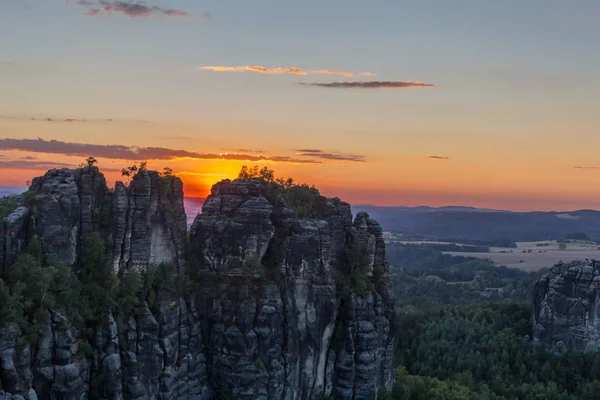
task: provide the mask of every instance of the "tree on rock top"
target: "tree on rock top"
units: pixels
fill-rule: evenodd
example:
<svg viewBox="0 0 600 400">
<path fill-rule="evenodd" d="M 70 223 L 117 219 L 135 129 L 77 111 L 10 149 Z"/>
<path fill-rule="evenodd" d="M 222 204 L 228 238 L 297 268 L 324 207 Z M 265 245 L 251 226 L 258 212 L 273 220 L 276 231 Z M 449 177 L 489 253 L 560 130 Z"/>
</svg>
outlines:
<svg viewBox="0 0 600 400">
<path fill-rule="evenodd" d="M 95 158 L 91 156 L 89 157 L 87 157 L 84 162 L 82 162 L 79 166 L 80 168 L 91 167 L 92 167 L 99 162 Z"/>
</svg>

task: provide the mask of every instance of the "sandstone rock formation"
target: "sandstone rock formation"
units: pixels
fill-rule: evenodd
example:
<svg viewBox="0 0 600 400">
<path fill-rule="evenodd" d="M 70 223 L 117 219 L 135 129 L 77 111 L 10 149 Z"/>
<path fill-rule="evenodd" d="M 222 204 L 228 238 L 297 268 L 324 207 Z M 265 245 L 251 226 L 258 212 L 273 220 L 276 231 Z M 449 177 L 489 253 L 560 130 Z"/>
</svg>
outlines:
<svg viewBox="0 0 600 400">
<path fill-rule="evenodd" d="M 25 207 L 18 207 L 9 215 L 0 221 L 0 274 L 2 274 L 3 270 L 14 262 L 17 253 L 24 249 L 26 243 L 28 223 L 29 223 L 29 209 Z"/>
<path fill-rule="evenodd" d="M 65 265 L 77 270 L 82 264 L 82 248 L 93 233 L 99 233 L 108 244 L 109 256 L 117 276 L 136 271 L 142 275 L 160 263 L 172 264 L 179 279 L 188 276 L 194 280 L 192 291 L 181 292 L 174 287 L 157 290 L 151 304 L 144 301 L 128 316 L 114 309 L 102 323 L 95 324 L 89 345 L 61 310 L 48 310 L 43 320 L 44 332 L 31 344 L 15 324 L 0 323 L 0 389 L 24 399 L 270 399 L 375 399 L 379 386 L 390 386 L 393 378 L 394 313 L 387 285 L 388 265 L 380 226 L 363 212 L 353 220 L 348 203 L 314 194 L 309 213 L 301 217 L 272 186 L 258 180 L 226 180 L 216 184 L 191 228 L 188 248 L 182 182 L 174 176 L 164 177 L 153 171 L 140 171 L 127 187 L 118 181 L 111 192 L 98 168 L 88 167 L 74 170 L 53 170 L 34 180 L 25 202 L 0 223 L 0 274 L 33 237 L 39 238 L 45 263 Z"/>
<path fill-rule="evenodd" d="M 196 257 L 202 278 L 196 298 L 200 314 L 206 322 L 203 327 L 207 348 L 209 379 L 214 382 L 217 394 L 228 394 L 240 399 L 313 399 L 323 395 L 341 399 L 375 398 L 378 387 L 391 384 L 393 344 L 391 329 L 393 314 L 387 286 L 388 268 L 381 228 L 363 212 L 353 222 L 349 205 L 337 199 L 316 198 L 314 215 L 309 219 L 297 219 L 282 198 L 269 196 L 268 189 L 257 180 L 223 181 L 215 186 L 191 228 L 191 251 Z M 340 277 L 345 278 L 353 274 L 360 274 L 359 279 L 372 284 L 375 289 L 361 297 L 352 292 L 339 296 Z M 353 266 L 345 259 L 350 247 L 360 245 L 364 250 L 363 265 Z"/>
<path fill-rule="evenodd" d="M 597 351 L 600 347 L 600 271 L 600 263 L 592 260 L 586 260 L 566 264 L 562 263 L 552 267 L 549 273 L 545 275 L 536 283 L 533 301 L 533 335 L 535 340 L 554 345 L 561 342 L 568 347 L 578 351 Z"/>
</svg>

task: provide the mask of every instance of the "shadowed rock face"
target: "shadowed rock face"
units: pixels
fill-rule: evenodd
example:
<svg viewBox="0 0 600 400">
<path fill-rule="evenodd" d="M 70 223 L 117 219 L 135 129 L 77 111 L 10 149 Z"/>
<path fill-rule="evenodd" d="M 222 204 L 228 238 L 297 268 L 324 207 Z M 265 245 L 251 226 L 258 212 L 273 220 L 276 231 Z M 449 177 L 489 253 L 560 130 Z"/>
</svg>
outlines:
<svg viewBox="0 0 600 400">
<path fill-rule="evenodd" d="M 48 171 L 45 175 L 34 179 L 30 190 L 35 196 L 32 207 L 33 217 L 31 221 L 31 230 L 30 235 L 37 235 L 40 239 L 46 263 L 51 264 L 62 264 L 73 267 L 77 266 L 82 243 L 94 232 L 100 232 L 101 228 L 102 208 L 106 204 L 105 199 L 108 195 L 105 179 L 96 166 L 73 170 L 65 169 Z"/>
<path fill-rule="evenodd" d="M 388 268 L 381 228 L 363 212 L 353 222 L 349 205 L 337 199 L 317 198 L 315 218 L 299 220 L 281 198 L 271 199 L 266 187 L 256 180 L 223 181 L 215 186 L 191 228 L 190 245 L 203 277 L 196 298 L 206 340 L 209 378 L 214 383 L 217 394 L 243 399 L 312 399 L 325 396 L 342 399 L 376 398 L 377 388 L 392 383 L 393 338 L 390 332 L 393 316 L 387 285 Z M 352 294 L 336 296 L 336 275 L 350 273 L 345 257 L 351 243 L 360 243 L 366 252 L 361 279 L 371 282 L 377 288 L 362 298 Z M 258 273 L 254 270 L 257 266 L 248 260 L 260 260 Z"/>
<path fill-rule="evenodd" d="M 134 269 L 144 274 L 149 266 L 165 263 L 174 264 L 179 275 L 185 266 L 198 281 L 192 295 L 181 296 L 170 290 L 159 291 L 151 309 L 144 301 L 131 317 L 109 315 L 106 322 L 93 327 L 92 354 L 80 348 L 80 333 L 70 326 L 67 315 L 50 309 L 46 316 L 47 325 L 38 343 L 27 344 L 16 326 L 0 324 L 0 388 L 28 399 L 220 399 L 312 399 L 327 395 L 337 399 L 375 399 L 378 387 L 392 384 L 393 334 L 394 315 L 387 287 L 388 265 L 380 226 L 363 212 L 352 219 L 349 204 L 317 195 L 310 219 L 298 219 L 282 198 L 270 194 L 267 186 L 256 180 L 222 181 L 214 186 L 190 232 L 189 262 L 182 182 L 177 177 L 162 177 L 152 170 L 138 173 L 128 187 L 118 181 L 112 192 L 96 167 L 71 170 L 53 170 L 33 181 L 27 207 L 18 208 L 1 222 L 0 237 L 2 244 L 0 272 L 35 234 L 39 239 L 46 263 L 61 263 L 76 269 L 80 266 L 82 243 L 96 231 L 107 241 L 115 274 Z M 366 285 L 361 297 L 347 288 L 346 278 L 351 275 Z M 361 248 L 360 263 L 348 261 L 352 248 Z"/>
<path fill-rule="evenodd" d="M 112 229 L 114 245 L 113 256 L 113 266 L 116 271 L 121 271 L 130 269 L 143 270 L 149 265 L 157 265 L 161 263 L 173 263 L 177 266 L 183 265 L 184 261 L 186 241 L 186 218 L 183 202 L 183 185 L 180 179 L 175 177 L 160 177 L 156 171 L 143 171 L 135 176 L 127 189 L 120 181 L 116 183 L 112 201 Z"/>
<path fill-rule="evenodd" d="M 13 263 L 18 252 L 24 249 L 26 243 L 28 223 L 29 223 L 29 209 L 25 207 L 18 207 L 9 215 L 0 221 L 0 276 L 5 269 Z"/>
<path fill-rule="evenodd" d="M 533 331 L 534 339 L 551 344 L 562 342 L 568 347 L 578 351 L 597 351 L 600 347 L 600 284 L 600 273 L 598 269 L 600 265 L 596 262 L 587 260 L 568 264 L 558 264 L 551 268 L 550 272 L 542 277 L 536 284 L 534 292 L 533 306 L 534 320 Z"/>
</svg>

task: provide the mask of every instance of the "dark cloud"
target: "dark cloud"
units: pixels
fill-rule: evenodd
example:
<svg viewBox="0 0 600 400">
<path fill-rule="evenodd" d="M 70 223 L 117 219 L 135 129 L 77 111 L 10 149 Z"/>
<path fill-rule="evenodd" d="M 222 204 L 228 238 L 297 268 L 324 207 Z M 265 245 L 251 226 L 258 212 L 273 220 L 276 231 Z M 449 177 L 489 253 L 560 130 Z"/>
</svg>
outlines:
<svg viewBox="0 0 600 400">
<path fill-rule="evenodd" d="M 0 115 L 0 120 L 25 121 L 45 122 L 56 123 L 110 123 L 114 122 L 127 123 L 152 124 L 154 125 L 159 124 L 165 125 L 165 123 L 155 121 L 141 120 L 133 120 L 106 118 L 79 118 L 71 117 L 67 118 L 54 116 L 55 117 L 51 117 L 36 115 Z"/>
<path fill-rule="evenodd" d="M 595 170 L 600 169 L 600 167 L 596 166 L 576 166 L 573 168 L 578 169 L 586 169 Z"/>
<path fill-rule="evenodd" d="M 172 17 L 191 17 L 191 14 L 185 11 L 176 9 L 147 5 L 145 2 L 135 1 L 101 0 L 94 1 L 88 0 L 78 0 L 70 3 L 88 7 L 92 7 L 85 15 L 93 16 L 116 13 L 121 13 L 130 17 L 149 17 L 157 15 L 162 15 Z M 205 13 L 200 16 L 206 19 L 210 17 L 209 13 Z"/>
<path fill-rule="evenodd" d="M 103 145 L 65 142 L 57 140 L 31 139 L 7 139 L 0 139 L 0 150 L 7 150 L 25 151 L 37 153 L 60 154 L 70 156 L 86 157 L 90 155 L 101 158 L 138 161 L 139 160 L 170 160 L 180 158 L 233 160 L 257 162 L 258 161 L 269 161 L 311 164 L 322 162 L 317 160 L 295 158 L 283 156 L 274 156 L 270 157 L 259 155 L 254 155 L 235 153 L 203 153 L 159 147 L 140 147 L 120 145 Z"/>
<path fill-rule="evenodd" d="M 54 122 L 112 122 L 112 119 L 108 118 L 109 119 L 92 119 L 70 118 L 43 117 L 37 116 L 17 116 L 3 115 L 5 116 L 0 115 L 0 119 L 12 120 L 17 121 L 31 121 Z"/>
<path fill-rule="evenodd" d="M 21 158 L 23 160 L 36 160 L 37 158 L 33 156 L 26 156 Z"/>
<path fill-rule="evenodd" d="M 13 160 L 11 161 L 0 161 L 0 168 L 10 169 L 31 170 L 45 170 L 57 168 L 66 168 L 71 166 L 68 164 L 52 162 L 42 161 L 39 162 L 35 161 Z"/>
<path fill-rule="evenodd" d="M 448 160 L 451 158 L 447 156 L 445 156 L 432 155 L 428 157 L 429 159 L 444 160 Z"/>
<path fill-rule="evenodd" d="M 327 152 L 315 149 L 301 149 L 297 150 L 296 154 L 306 157 L 311 157 L 326 160 L 342 161 L 361 162 L 366 162 L 363 155 L 346 155 Z"/>
<path fill-rule="evenodd" d="M 397 89 L 415 87 L 435 87 L 435 85 L 414 81 L 355 81 L 353 82 L 341 82 L 319 83 L 299 83 L 300 85 L 333 88 L 369 88 L 373 89 L 380 88 L 388 88 Z"/>
</svg>

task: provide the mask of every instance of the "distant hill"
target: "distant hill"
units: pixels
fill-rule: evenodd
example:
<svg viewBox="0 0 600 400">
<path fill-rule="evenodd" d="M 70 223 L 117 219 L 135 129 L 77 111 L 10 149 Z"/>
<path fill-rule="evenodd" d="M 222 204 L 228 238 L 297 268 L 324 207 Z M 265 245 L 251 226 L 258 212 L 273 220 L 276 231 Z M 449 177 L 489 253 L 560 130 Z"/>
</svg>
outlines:
<svg viewBox="0 0 600 400">
<path fill-rule="evenodd" d="M 581 210 L 570 212 L 517 212 L 497 210 L 481 209 L 470 207 L 444 207 L 440 208 L 424 207 L 386 207 L 366 205 L 353 205 L 352 212 L 366 211 L 375 219 L 379 221 L 385 230 L 400 233 L 421 234 L 443 239 L 495 240 L 510 239 L 517 241 L 531 241 L 559 239 L 576 232 L 586 232 L 590 238 L 600 239 L 600 211 L 590 210 Z"/>
<path fill-rule="evenodd" d="M 1 186 L 0 184 L 0 198 L 11 195 L 14 195 L 22 193 L 26 191 L 28 187 L 14 186 Z"/>
</svg>

